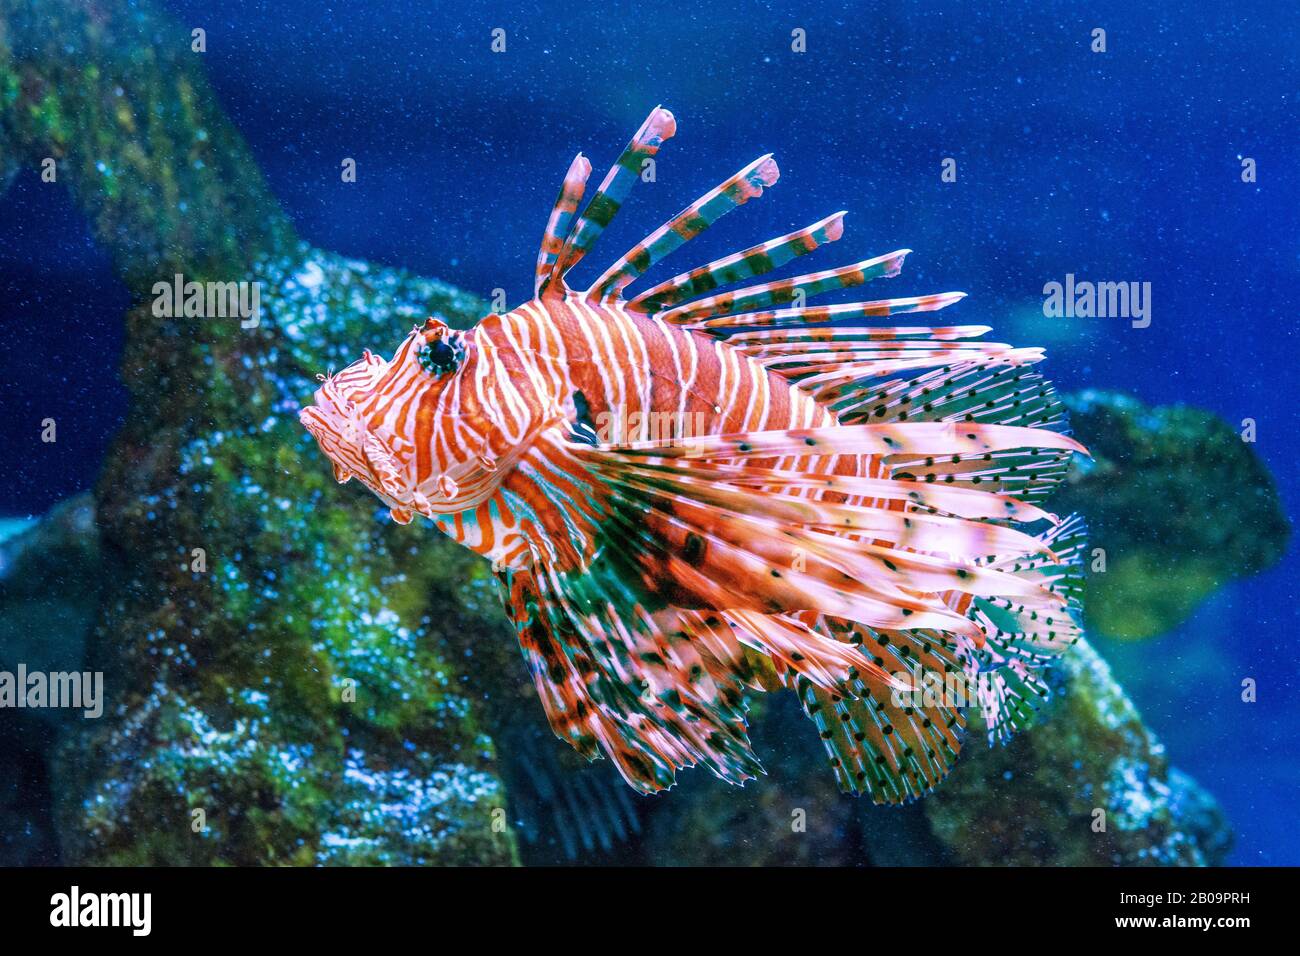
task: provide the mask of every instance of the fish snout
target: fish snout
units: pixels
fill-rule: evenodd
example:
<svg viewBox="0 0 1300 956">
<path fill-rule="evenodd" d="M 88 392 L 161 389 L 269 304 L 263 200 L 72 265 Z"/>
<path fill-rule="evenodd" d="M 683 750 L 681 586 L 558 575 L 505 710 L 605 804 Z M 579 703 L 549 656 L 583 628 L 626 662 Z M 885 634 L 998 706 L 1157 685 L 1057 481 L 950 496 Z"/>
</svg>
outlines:
<svg viewBox="0 0 1300 956">
<path fill-rule="evenodd" d="M 314 436 L 318 436 L 318 432 L 322 425 L 321 418 L 321 411 L 314 405 L 309 405 L 299 410 L 298 417 L 299 422 Z"/>
<path fill-rule="evenodd" d="M 341 484 L 346 483 L 355 475 L 366 475 L 366 459 L 357 446 L 357 428 L 352 416 L 340 405 L 336 395 L 332 394 L 328 382 L 313 395 L 313 403 L 300 409 L 298 415 L 299 422 L 316 441 L 319 447 L 331 464 L 335 480 Z"/>
</svg>

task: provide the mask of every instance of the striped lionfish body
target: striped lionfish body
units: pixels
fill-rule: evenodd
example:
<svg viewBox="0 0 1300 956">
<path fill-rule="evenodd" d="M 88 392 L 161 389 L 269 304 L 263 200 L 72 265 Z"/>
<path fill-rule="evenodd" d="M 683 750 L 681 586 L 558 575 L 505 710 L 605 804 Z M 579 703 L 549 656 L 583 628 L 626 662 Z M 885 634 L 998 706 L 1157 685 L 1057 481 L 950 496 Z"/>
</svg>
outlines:
<svg viewBox="0 0 1300 956">
<path fill-rule="evenodd" d="M 608 268 L 584 293 L 571 290 L 565 279 L 617 212 L 646 161 L 676 129 L 671 113 L 655 109 L 579 215 L 591 165 L 579 154 L 568 171 L 542 240 L 533 301 L 460 333 L 433 319 L 413 330 L 389 361 L 370 354 L 324 382 L 301 416 L 343 482 L 356 475 L 405 523 L 418 513 L 494 564 L 540 699 L 555 732 L 588 757 L 609 756 L 630 785 L 646 793 L 672 786 L 676 769 L 700 763 L 733 784 L 761 772 L 746 733 L 746 692 L 791 688 L 818 729 L 841 787 L 892 804 L 925 793 L 949 771 L 962 744 L 968 706 L 977 709 L 991 740 L 1006 739 L 1047 692 L 1039 671 L 1075 641 L 1081 526 L 1038 507 L 1081 446 L 1068 437 L 1055 392 L 1032 368 L 1042 351 L 979 341 L 986 326 L 882 326 L 870 320 L 945 308 L 963 296 L 947 294 L 810 307 L 806 297 L 898 275 L 907 249 L 836 269 L 716 291 L 757 277 L 840 237 L 842 214 L 678 275 L 630 297 L 624 291 L 664 256 L 778 180 L 775 161 L 764 156 L 687 207 Z"/>
</svg>

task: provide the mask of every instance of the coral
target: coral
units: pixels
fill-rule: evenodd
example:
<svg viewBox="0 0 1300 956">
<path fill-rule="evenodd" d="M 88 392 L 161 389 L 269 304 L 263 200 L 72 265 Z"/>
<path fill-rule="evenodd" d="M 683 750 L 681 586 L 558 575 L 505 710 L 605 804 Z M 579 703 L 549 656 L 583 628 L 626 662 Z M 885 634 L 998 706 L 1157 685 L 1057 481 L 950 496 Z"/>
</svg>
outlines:
<svg viewBox="0 0 1300 956">
<path fill-rule="evenodd" d="M 1263 570 L 1281 558 L 1291 530 L 1273 478 L 1250 444 L 1226 423 L 1209 412 L 1181 406 L 1151 408 L 1126 395 L 1089 391 L 1065 397 L 1075 432 L 1089 448 L 1093 459 L 1078 459 L 1052 505 L 1064 511 L 1077 510 L 1087 514 L 1091 547 L 1104 550 L 1105 570 L 1093 569 L 1085 589 L 1085 618 L 1090 634 L 1134 640 L 1166 633 L 1182 622 L 1203 599 L 1231 580 Z"/>
</svg>

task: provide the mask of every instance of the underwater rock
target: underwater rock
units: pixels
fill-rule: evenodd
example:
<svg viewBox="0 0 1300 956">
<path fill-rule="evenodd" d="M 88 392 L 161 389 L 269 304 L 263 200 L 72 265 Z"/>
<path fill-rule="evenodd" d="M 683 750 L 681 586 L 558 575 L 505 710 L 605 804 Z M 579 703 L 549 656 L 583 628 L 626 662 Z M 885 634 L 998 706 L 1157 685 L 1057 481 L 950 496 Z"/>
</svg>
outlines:
<svg viewBox="0 0 1300 956">
<path fill-rule="evenodd" d="M 19 666 L 43 672 L 80 672 L 103 581 L 113 575 L 101 559 L 91 497 L 87 493 L 58 505 L 41 522 L 5 520 L 0 543 L 0 672 L 16 673 Z M 54 827 L 50 777 L 51 761 L 61 733 L 84 723 L 80 712 L 63 708 L 7 709 L 0 717 L 0 866 L 50 865 L 59 861 L 58 839 Z"/>
<path fill-rule="evenodd" d="M 295 415 L 318 373 L 349 360 L 358 342 L 390 340 L 394 330 L 434 314 L 463 327 L 482 314 L 479 302 L 440 283 L 322 253 L 298 242 L 239 135 L 222 114 L 189 46 L 189 31 L 141 3 L 2 0 L 0 9 L 0 154 L 32 169 L 48 156 L 140 305 L 129 312 L 121 375 L 131 394 L 131 410 L 94 491 L 102 552 L 122 568 L 105 586 L 86 648 L 87 668 L 105 672 L 105 716 L 63 736 L 49 781 L 63 862 L 119 864 L 510 863 L 516 858 L 492 745 L 427 619 L 425 595 L 406 573 L 414 543 L 428 533 L 379 520 L 370 500 L 337 485 Z M 178 273 L 195 282 L 260 282 L 261 315 L 252 329 L 235 318 L 161 318 L 149 305 L 150 289 Z"/>
<path fill-rule="evenodd" d="M 1082 641 L 1066 660 L 1049 701 L 1033 726 L 1006 745 L 990 748 L 974 727 L 952 774 L 928 797 L 903 807 L 882 807 L 838 792 L 816 739 L 810 740 L 793 698 L 775 697 L 753 715 L 753 734 L 759 756 L 768 756 L 768 775 L 737 790 L 703 774 L 684 774 L 675 788 L 642 807 L 646 834 L 639 848 L 642 862 L 696 865 L 1222 865 L 1231 846 L 1231 831 L 1212 797 L 1180 771 L 1169 768 L 1162 746 L 1149 732 L 1099 656 Z M 1104 810 L 1105 831 L 1092 829 Z"/>
<path fill-rule="evenodd" d="M 340 365 L 346 351 L 431 313 L 463 325 L 478 314 L 474 300 L 439 284 L 298 246 L 296 257 L 261 260 L 249 269 L 264 285 L 262 322 L 253 330 L 228 321 L 196 323 L 183 338 L 143 307 L 132 315 L 131 329 L 154 333 L 129 339 L 125 375 L 138 401 L 110 456 L 96 492 L 105 547 L 122 556 L 126 584 L 107 596 L 90 648 L 93 665 L 105 671 L 110 707 L 103 722 L 69 739 L 57 765 L 62 843 L 72 860 L 100 863 L 373 863 L 396 864 L 503 863 L 514 860 L 512 837 L 497 809 L 505 807 L 490 739 L 483 733 L 437 635 L 430 630 L 425 588 L 408 570 L 428 532 L 394 525 L 354 489 L 339 487 L 295 415 L 316 370 Z"/>
<path fill-rule="evenodd" d="M 0 670 L 12 671 L 20 662 L 33 671 L 74 671 L 81 668 L 87 635 L 91 627 L 103 581 L 112 577 L 99 551 L 93 501 L 88 493 L 63 502 L 25 530 L 0 541 Z M 67 715 L 57 709 L 38 712 L 44 719 L 60 720 Z"/>
<path fill-rule="evenodd" d="M 675 788 L 648 801 L 643 849 L 645 862 L 661 865 L 830 866 L 924 865 L 944 862 L 941 848 L 930 834 L 918 803 L 900 807 L 875 807 L 869 800 L 841 793 L 827 764 L 825 750 L 793 695 L 784 693 L 751 700 L 751 738 L 768 773 L 738 789 L 699 771 L 680 775 Z"/>
<path fill-rule="evenodd" d="M 1207 865 L 1225 865 L 1234 843 L 1233 832 L 1223 812 L 1211 795 L 1184 772 L 1172 766 L 1165 782 L 1168 788 L 1167 802 L 1170 815 L 1187 835 L 1195 841 L 1202 857 Z"/>
<path fill-rule="evenodd" d="M 16 139 L 12 106 L 17 100 L 19 89 L 18 75 L 12 68 L 13 59 L 9 46 L 7 20 L 10 11 L 8 7 L 0 6 L 0 198 L 2 198 L 18 172 L 19 162 L 13 150 Z"/>
<path fill-rule="evenodd" d="M 935 836 L 948 848 L 955 862 L 965 864 L 1049 865 L 1221 865 L 1232 842 L 1226 821 L 1211 797 L 1181 772 L 1169 768 L 1164 751 L 1112 677 L 1109 667 L 1086 642 L 1080 641 L 1065 658 L 1052 697 L 1030 728 L 1005 745 L 988 749 L 978 737 L 969 740 L 955 771 L 923 804 Z"/>
<path fill-rule="evenodd" d="M 294 239 L 292 227 L 272 197 L 243 138 L 226 118 L 202 75 L 202 55 L 191 51 L 190 29 L 156 12 L 151 4 L 110 0 L 91 4 L 70 0 L 0 0 L 0 171 L 22 167 L 39 172 L 45 159 L 54 159 L 58 184 L 69 190 L 128 286 L 143 292 L 173 263 L 197 274 L 210 269 L 229 273 L 231 264 L 246 261 L 250 245 L 289 247 Z"/>
<path fill-rule="evenodd" d="M 1166 633 L 1184 621 L 1201 601 L 1231 580 L 1264 570 L 1281 558 L 1291 531 L 1276 485 L 1266 465 L 1240 434 L 1212 413 L 1183 406 L 1148 407 L 1130 396 L 1087 390 L 1064 398 L 1075 434 L 1091 450 L 1092 461 L 1077 455 L 1067 479 L 1053 498 L 1053 507 L 1065 512 L 1079 511 L 1087 515 L 1090 547 L 1105 551 L 1105 571 L 1087 574 L 1084 602 L 1086 628 L 1094 636 L 1137 640 Z"/>
</svg>

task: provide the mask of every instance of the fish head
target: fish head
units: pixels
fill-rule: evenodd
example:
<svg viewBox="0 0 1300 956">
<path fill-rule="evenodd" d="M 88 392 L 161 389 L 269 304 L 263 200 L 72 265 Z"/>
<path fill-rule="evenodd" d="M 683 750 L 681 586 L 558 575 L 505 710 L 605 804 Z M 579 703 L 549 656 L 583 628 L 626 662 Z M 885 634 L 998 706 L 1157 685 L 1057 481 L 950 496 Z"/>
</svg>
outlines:
<svg viewBox="0 0 1300 956">
<path fill-rule="evenodd" d="M 310 404 L 298 416 L 333 465 L 335 479 L 342 484 L 355 477 L 391 508 L 393 519 L 405 524 L 416 513 L 430 517 L 462 511 L 477 505 L 494 491 L 502 478 L 493 449 L 500 447 L 501 426 L 490 403 L 479 401 L 476 388 L 485 359 L 477 343 L 475 330 L 459 331 L 432 317 L 424 325 L 415 327 L 388 361 L 366 350 L 362 358 L 335 374 L 323 376 Z"/>
</svg>

